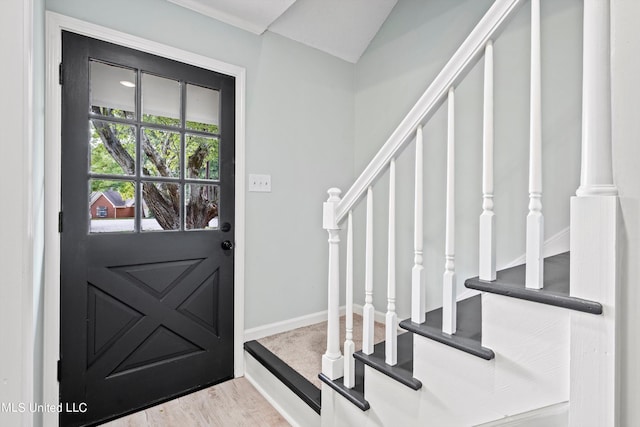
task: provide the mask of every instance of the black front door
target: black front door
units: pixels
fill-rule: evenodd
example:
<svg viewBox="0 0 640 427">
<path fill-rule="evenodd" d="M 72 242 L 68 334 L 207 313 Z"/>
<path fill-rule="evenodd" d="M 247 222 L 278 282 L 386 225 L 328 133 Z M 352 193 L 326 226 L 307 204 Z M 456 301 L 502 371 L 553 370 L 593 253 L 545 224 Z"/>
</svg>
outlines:
<svg viewBox="0 0 640 427">
<path fill-rule="evenodd" d="M 233 270 L 235 82 L 232 77 L 64 31 L 63 36 L 62 95 L 61 335 L 60 393 L 63 410 L 60 416 L 61 425 L 86 425 L 109 419 L 233 377 Z"/>
</svg>

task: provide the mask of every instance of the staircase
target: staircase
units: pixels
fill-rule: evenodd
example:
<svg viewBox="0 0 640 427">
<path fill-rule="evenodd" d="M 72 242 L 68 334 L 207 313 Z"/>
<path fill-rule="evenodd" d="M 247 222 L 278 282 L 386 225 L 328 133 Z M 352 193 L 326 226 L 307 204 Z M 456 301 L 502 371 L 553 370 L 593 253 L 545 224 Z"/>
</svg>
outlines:
<svg viewBox="0 0 640 427">
<path fill-rule="evenodd" d="M 322 358 L 321 418 L 312 422 L 327 426 L 477 426 L 512 425 L 525 426 L 616 426 L 616 246 L 618 201 L 611 170 L 611 125 L 609 60 L 609 5 L 607 0 L 584 0 L 583 108 L 581 184 L 571 202 L 569 252 L 545 254 L 544 218 L 542 202 L 542 166 L 540 28 L 540 0 L 497 0 L 473 30 L 343 197 L 340 189 L 332 188 L 323 207 L 323 226 L 329 235 L 327 350 Z M 526 253 L 522 264 L 501 269 L 496 264 L 496 216 L 494 210 L 494 78 L 493 43 L 520 6 L 531 6 L 531 52 L 528 213 L 526 219 Z M 457 293 L 455 237 L 455 167 L 456 89 L 471 69 L 481 61 L 484 68 L 482 158 L 482 188 L 479 225 L 477 277 L 466 278 L 464 285 L 470 292 Z M 424 254 L 424 127 L 444 104 L 447 112 L 446 158 L 436 160 L 447 164 L 442 284 L 429 282 L 428 286 L 442 286 L 442 302 L 436 310 L 427 310 Z M 353 339 L 354 279 L 354 211 L 363 204 L 364 264 L 363 350 L 354 353 Z M 374 242 L 373 193 L 387 180 L 388 201 L 386 289 L 374 289 Z M 414 211 L 412 283 L 396 283 L 398 227 L 395 214 L 401 209 Z M 397 206 L 396 161 L 402 151 L 415 149 L 414 206 Z M 386 292 L 385 322 L 387 339 L 378 345 L 373 343 L 374 293 Z M 411 317 L 400 321 L 396 311 L 397 286 L 410 286 Z M 341 282 L 345 289 L 346 333 L 344 356 L 340 350 L 339 326 Z M 345 278 L 341 281 L 341 241 L 346 235 Z"/>
</svg>

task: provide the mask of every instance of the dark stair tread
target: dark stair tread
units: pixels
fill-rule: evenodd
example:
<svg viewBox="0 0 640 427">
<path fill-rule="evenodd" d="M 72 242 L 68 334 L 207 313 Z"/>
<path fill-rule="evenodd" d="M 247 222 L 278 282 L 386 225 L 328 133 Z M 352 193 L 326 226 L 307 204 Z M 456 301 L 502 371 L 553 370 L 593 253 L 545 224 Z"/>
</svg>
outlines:
<svg viewBox="0 0 640 427">
<path fill-rule="evenodd" d="M 352 389 L 345 387 L 344 382 L 344 377 L 334 380 L 332 380 L 323 374 L 319 374 L 319 378 L 325 383 L 352 403 L 364 412 L 371 408 L 364 396 L 364 364 L 357 360 L 355 362 L 355 385 Z"/>
<path fill-rule="evenodd" d="M 266 368 L 284 384 L 313 409 L 316 413 L 320 414 L 321 410 L 321 396 L 320 389 L 263 346 L 255 340 L 244 343 L 244 349 Z"/>
<path fill-rule="evenodd" d="M 404 333 L 397 336 L 397 364 L 392 366 L 385 364 L 385 342 L 374 345 L 374 352 L 368 356 L 360 351 L 356 352 L 354 356 L 357 360 L 373 368 L 413 389 L 418 390 L 422 387 L 422 383 L 417 379 L 413 377 L 413 335 L 409 333 Z"/>
<path fill-rule="evenodd" d="M 494 281 L 484 281 L 476 277 L 466 280 L 464 285 L 469 288 L 555 306 L 595 314 L 602 314 L 602 305 L 597 302 L 570 296 L 569 282 L 570 274 L 569 268 L 570 264 L 570 254 L 567 252 L 544 259 L 544 280 L 543 289 L 529 289 L 525 287 L 525 264 L 496 272 L 498 278 Z"/>
<path fill-rule="evenodd" d="M 415 323 L 408 319 L 401 322 L 400 326 L 409 331 L 434 340 L 457 349 L 487 360 L 493 359 L 495 355 L 491 349 L 482 346 L 481 342 L 482 334 L 482 311 L 481 295 L 476 296 L 457 302 L 457 329 L 455 334 L 451 335 L 442 332 L 442 308 L 437 309 L 426 313 L 426 321 L 421 324 Z"/>
</svg>

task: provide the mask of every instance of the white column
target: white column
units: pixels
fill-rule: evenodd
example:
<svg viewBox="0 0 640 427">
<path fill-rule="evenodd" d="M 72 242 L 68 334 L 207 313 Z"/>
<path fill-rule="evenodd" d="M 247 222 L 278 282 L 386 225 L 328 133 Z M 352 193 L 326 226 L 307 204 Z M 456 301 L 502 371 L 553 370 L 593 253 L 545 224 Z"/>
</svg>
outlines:
<svg viewBox="0 0 640 427">
<path fill-rule="evenodd" d="M 443 277 L 443 320 L 442 327 L 444 333 L 453 334 L 456 332 L 456 319 L 457 315 L 456 298 L 455 253 L 455 115 L 454 90 L 452 86 L 448 93 L 448 127 L 447 150 L 447 178 L 446 201 L 445 249 L 445 271 Z"/>
<path fill-rule="evenodd" d="M 618 224 L 619 212 L 617 190 L 612 179 L 611 146 L 610 13 L 610 0 L 584 0 L 583 66 L 583 117 L 581 183 L 576 196 L 571 199 L 570 272 L 570 290 L 572 296 L 598 301 L 603 305 L 603 314 L 598 316 L 572 312 L 571 321 L 570 370 L 570 394 L 569 425 L 573 427 L 591 425 L 616 427 L 620 425 L 620 409 L 619 360 L 617 336 L 619 327 L 617 323 L 618 314 L 619 290 L 617 270 L 618 260 Z"/>
<path fill-rule="evenodd" d="M 373 196 L 372 187 L 367 188 L 366 211 L 366 231 L 365 254 L 365 304 L 363 308 L 363 353 L 368 355 L 373 353 L 374 341 L 374 332 L 375 312 L 373 304 Z"/>
<path fill-rule="evenodd" d="M 611 118 L 611 87 L 610 64 L 610 0 L 584 0 L 583 70 L 582 150 L 581 179 L 580 186 L 577 191 L 577 196 L 600 195 L 617 195 L 617 189 L 613 183 L 612 164 Z"/>
<path fill-rule="evenodd" d="M 423 194 L 424 190 L 423 181 L 423 131 L 422 126 L 418 126 L 416 133 L 415 168 L 415 185 L 414 208 L 414 266 L 412 269 L 412 281 L 411 320 L 415 323 L 425 323 L 426 305 L 425 296 L 426 294 L 423 261 Z"/>
<path fill-rule="evenodd" d="M 542 164 L 541 147 L 542 143 L 541 134 L 541 65 L 540 42 L 540 0 L 532 0 L 531 5 L 532 9 L 531 16 L 531 72 L 530 95 L 530 148 L 529 171 L 529 213 L 527 217 L 526 242 L 526 271 L 525 284 L 527 288 L 538 289 L 543 288 L 543 262 L 544 219 L 542 212 Z"/>
<path fill-rule="evenodd" d="M 327 348 L 322 358 L 322 372 L 328 377 L 333 380 L 337 379 L 343 376 L 343 361 L 339 343 L 339 244 L 340 240 L 339 235 L 339 228 L 336 219 L 336 209 L 339 202 L 341 191 L 336 188 L 332 188 L 328 191 L 329 197 L 323 206 L 323 228 L 328 230 L 329 236 L 328 300 Z"/>
<path fill-rule="evenodd" d="M 493 162 L 494 138 L 494 92 L 493 69 L 493 43 L 490 39 L 485 47 L 484 72 L 484 92 L 483 115 L 483 169 L 482 188 L 483 194 L 482 213 L 479 220 L 479 276 L 480 280 L 492 281 L 496 279 L 496 257 L 495 234 L 495 220 L 493 196 L 494 188 Z"/>
<path fill-rule="evenodd" d="M 398 322 L 397 315 L 395 311 L 396 289 L 396 276 L 395 231 L 395 225 L 396 221 L 395 216 L 396 192 L 396 170 L 395 159 L 391 159 L 389 173 L 389 202 L 388 257 L 387 297 L 388 298 L 386 318 L 385 319 L 386 332 L 385 337 L 385 362 L 389 365 L 397 365 L 397 332 Z"/>
<path fill-rule="evenodd" d="M 346 332 L 344 346 L 344 386 L 352 389 L 355 385 L 355 360 L 353 356 L 355 349 L 353 338 L 353 226 L 352 211 L 349 211 L 348 216 L 346 269 L 346 302 L 345 326 Z"/>
</svg>

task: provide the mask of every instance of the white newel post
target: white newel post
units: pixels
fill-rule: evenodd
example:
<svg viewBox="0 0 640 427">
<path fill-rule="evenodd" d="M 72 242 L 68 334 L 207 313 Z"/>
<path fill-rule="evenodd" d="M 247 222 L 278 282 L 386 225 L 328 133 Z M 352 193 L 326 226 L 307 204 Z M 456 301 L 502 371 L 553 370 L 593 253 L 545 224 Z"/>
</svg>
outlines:
<svg viewBox="0 0 640 427">
<path fill-rule="evenodd" d="M 544 259 L 543 252 L 544 230 L 544 220 L 542 210 L 542 132 L 541 118 L 542 114 L 541 99 L 541 62 L 540 39 L 540 0 L 531 0 L 531 70 L 530 93 L 530 138 L 529 173 L 529 211 L 526 223 L 526 271 L 525 284 L 527 288 L 538 289 L 543 288 L 543 271 Z"/>
<path fill-rule="evenodd" d="M 339 244 L 340 240 L 336 214 L 337 205 L 340 201 L 341 190 L 332 187 L 328 192 L 329 196 L 328 200 L 323 205 L 323 228 L 328 231 L 329 237 L 328 300 L 327 346 L 326 352 L 322 358 L 322 373 L 333 380 L 337 379 L 343 376 L 343 359 L 340 351 L 339 334 Z"/>
<path fill-rule="evenodd" d="M 487 281 L 492 281 L 496 279 L 496 256 L 495 233 L 495 219 L 493 195 L 494 191 L 493 157 L 494 147 L 494 117 L 493 42 L 489 40 L 485 48 L 484 71 L 483 130 L 483 173 L 482 186 L 483 196 L 482 207 L 483 211 L 479 220 L 479 279 Z"/>
<path fill-rule="evenodd" d="M 599 316 L 574 312 L 571 319 L 570 372 L 570 398 L 569 425 L 573 427 L 592 425 L 597 426 L 619 426 L 619 389 L 618 354 L 616 350 L 618 284 L 616 267 L 617 257 L 618 205 L 617 189 L 613 181 L 612 160 L 610 49 L 610 0 L 584 0 L 582 153 L 581 180 L 577 195 L 571 199 L 570 270 L 571 295 L 600 302 L 603 307 L 603 314 Z"/>
</svg>

